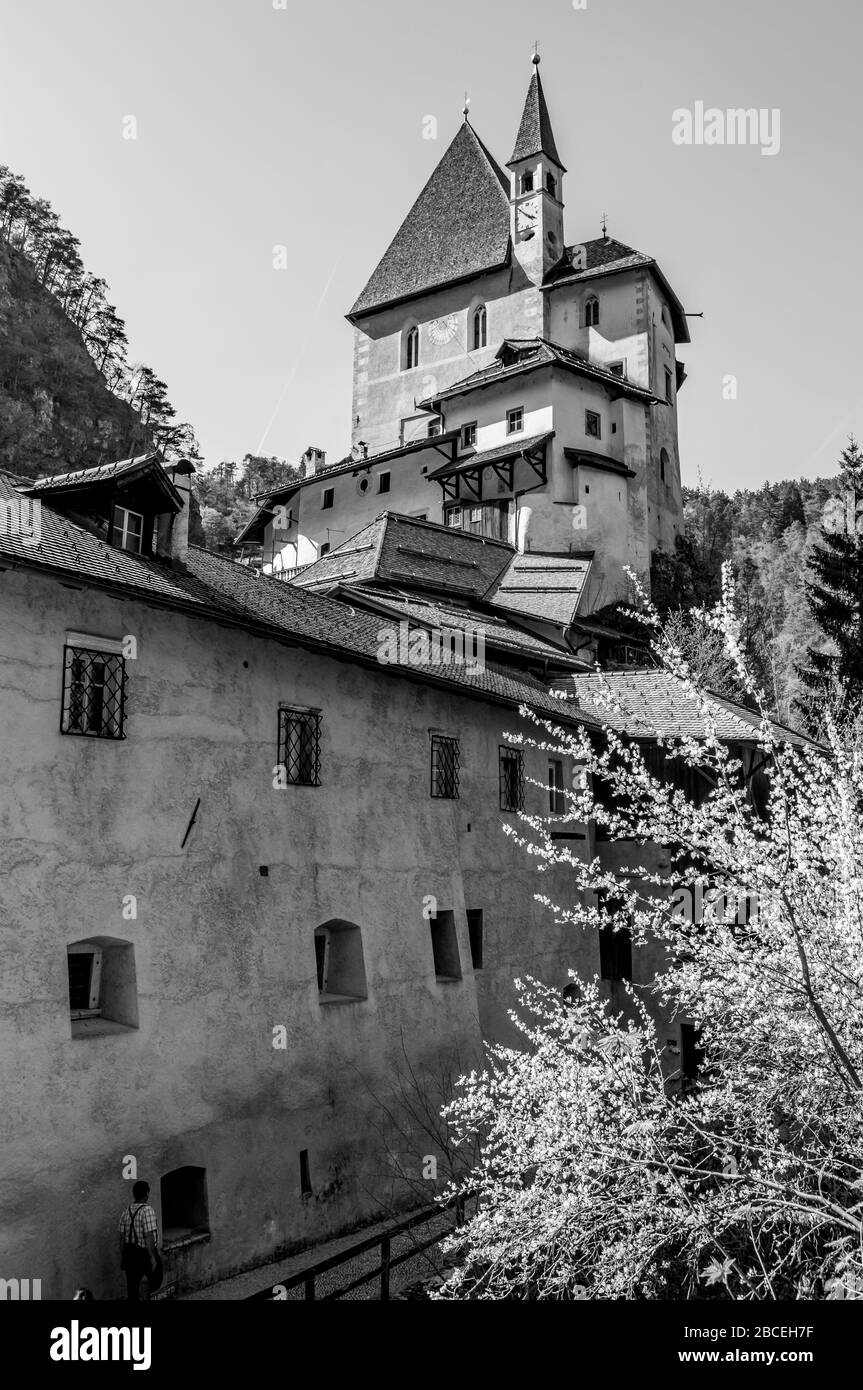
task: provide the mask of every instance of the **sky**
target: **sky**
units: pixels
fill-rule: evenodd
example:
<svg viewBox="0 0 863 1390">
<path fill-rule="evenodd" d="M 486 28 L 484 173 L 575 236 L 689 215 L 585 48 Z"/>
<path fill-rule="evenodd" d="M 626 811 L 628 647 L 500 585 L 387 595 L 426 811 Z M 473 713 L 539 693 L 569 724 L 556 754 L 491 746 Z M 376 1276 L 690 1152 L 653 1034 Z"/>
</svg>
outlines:
<svg viewBox="0 0 863 1390">
<path fill-rule="evenodd" d="M 679 400 L 682 479 L 730 491 L 788 477 L 830 475 L 849 432 L 863 437 L 860 258 L 863 236 L 859 76 L 863 10 L 856 0 L 365 0 L 12 0 L 0 0 L 0 161 L 24 176 L 33 194 L 47 198 L 81 242 L 85 266 L 104 278 L 129 335 L 130 358 L 148 363 L 166 383 L 179 417 L 193 423 L 207 465 L 261 451 L 294 461 L 312 443 L 337 460 L 350 446 L 352 331 L 344 317 L 460 124 L 466 89 L 474 128 L 502 164 L 511 153 L 538 40 L 542 75 L 565 177 L 566 239 L 571 244 L 599 235 L 603 211 L 612 236 L 655 257 L 689 313 L 692 342 L 678 350 L 689 374 Z M 763 109 L 773 155 L 754 145 L 674 143 L 675 112 L 705 107 Z M 424 139 L 428 115 L 437 118 L 438 139 Z"/>
</svg>

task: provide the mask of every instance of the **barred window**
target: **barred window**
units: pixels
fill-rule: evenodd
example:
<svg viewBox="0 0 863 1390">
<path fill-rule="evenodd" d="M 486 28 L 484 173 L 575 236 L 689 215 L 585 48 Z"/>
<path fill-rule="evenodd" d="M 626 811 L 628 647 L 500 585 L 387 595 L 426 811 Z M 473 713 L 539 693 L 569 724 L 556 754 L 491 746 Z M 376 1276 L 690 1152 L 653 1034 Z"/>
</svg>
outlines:
<svg viewBox="0 0 863 1390">
<path fill-rule="evenodd" d="M 431 782 L 430 793 L 432 797 L 447 799 L 459 799 L 459 743 L 457 738 L 434 734 L 431 738 Z"/>
<path fill-rule="evenodd" d="M 524 806 L 524 772 L 522 751 L 504 746 L 499 747 L 499 774 L 500 808 L 505 811 L 522 811 Z"/>
<path fill-rule="evenodd" d="M 278 762 L 285 769 L 286 784 L 293 785 L 320 786 L 320 743 L 321 711 L 283 707 L 279 711 L 279 739 Z"/>
<path fill-rule="evenodd" d="M 125 693 L 126 671 L 125 660 L 121 654 L 102 650 L 66 645 L 64 649 L 64 670 L 61 733 L 116 739 L 125 739 Z"/>
</svg>

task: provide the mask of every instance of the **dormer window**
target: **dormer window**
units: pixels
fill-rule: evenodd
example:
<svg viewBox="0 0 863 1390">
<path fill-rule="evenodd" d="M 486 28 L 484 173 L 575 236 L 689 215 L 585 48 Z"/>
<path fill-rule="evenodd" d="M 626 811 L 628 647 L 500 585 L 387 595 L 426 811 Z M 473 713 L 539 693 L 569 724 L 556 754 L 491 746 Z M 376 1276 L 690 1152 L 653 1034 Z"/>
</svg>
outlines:
<svg viewBox="0 0 863 1390">
<path fill-rule="evenodd" d="M 407 370 L 413 369 L 419 365 L 419 330 L 417 326 L 414 326 L 407 331 L 405 338 L 404 361 L 404 369 Z"/>
<path fill-rule="evenodd" d="M 487 311 L 485 306 L 481 305 L 475 311 L 473 317 L 473 350 L 475 351 L 486 347 L 487 343 Z"/>
<path fill-rule="evenodd" d="M 599 299 L 595 296 L 590 296 L 585 303 L 585 326 L 590 327 L 599 325 Z"/>
<path fill-rule="evenodd" d="M 554 175 L 550 171 L 546 175 L 546 189 L 551 196 L 556 198 L 557 194 L 557 181 Z"/>
<path fill-rule="evenodd" d="M 111 543 L 117 547 L 135 554 L 140 554 L 142 550 L 144 527 L 144 518 L 142 514 L 114 505 L 111 532 Z"/>
<path fill-rule="evenodd" d="M 521 175 L 520 187 L 521 194 L 532 193 L 534 189 L 534 176 L 532 172 L 526 172 Z"/>
</svg>

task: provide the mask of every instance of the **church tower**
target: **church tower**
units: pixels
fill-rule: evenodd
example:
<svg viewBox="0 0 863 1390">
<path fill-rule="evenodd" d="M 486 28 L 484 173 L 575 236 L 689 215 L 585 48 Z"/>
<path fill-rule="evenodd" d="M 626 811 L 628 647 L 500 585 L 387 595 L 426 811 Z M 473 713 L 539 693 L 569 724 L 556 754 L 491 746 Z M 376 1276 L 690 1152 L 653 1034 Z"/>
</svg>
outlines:
<svg viewBox="0 0 863 1390">
<path fill-rule="evenodd" d="M 513 153 L 507 167 L 510 171 L 511 238 L 516 257 L 531 282 L 538 285 L 564 254 L 563 195 L 562 180 L 566 171 L 558 154 L 539 73 L 540 54 L 534 53 L 532 60 L 534 68 Z"/>
</svg>

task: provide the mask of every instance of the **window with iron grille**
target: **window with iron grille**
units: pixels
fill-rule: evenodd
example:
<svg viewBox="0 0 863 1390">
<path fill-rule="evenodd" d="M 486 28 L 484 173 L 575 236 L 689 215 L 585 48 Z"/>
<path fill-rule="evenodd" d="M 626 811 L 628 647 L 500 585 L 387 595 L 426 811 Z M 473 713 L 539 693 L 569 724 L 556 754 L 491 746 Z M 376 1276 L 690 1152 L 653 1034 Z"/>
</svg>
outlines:
<svg viewBox="0 0 863 1390">
<path fill-rule="evenodd" d="M 522 811 L 524 806 L 524 772 L 522 751 L 504 746 L 499 746 L 499 775 L 500 809 L 506 811 Z"/>
<path fill-rule="evenodd" d="M 278 761 L 285 771 L 287 785 L 320 786 L 320 743 L 321 711 L 283 707 L 279 711 L 279 738 Z"/>
<path fill-rule="evenodd" d="M 446 799 L 459 799 L 459 742 L 457 738 L 436 734 L 431 735 L 431 780 L 430 793 L 432 797 Z"/>
<path fill-rule="evenodd" d="M 64 667 L 61 733 L 115 739 L 125 739 L 125 693 L 126 671 L 125 660 L 121 654 L 102 650 L 66 645 L 64 649 Z"/>
</svg>

